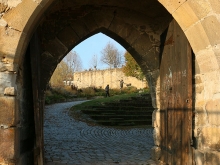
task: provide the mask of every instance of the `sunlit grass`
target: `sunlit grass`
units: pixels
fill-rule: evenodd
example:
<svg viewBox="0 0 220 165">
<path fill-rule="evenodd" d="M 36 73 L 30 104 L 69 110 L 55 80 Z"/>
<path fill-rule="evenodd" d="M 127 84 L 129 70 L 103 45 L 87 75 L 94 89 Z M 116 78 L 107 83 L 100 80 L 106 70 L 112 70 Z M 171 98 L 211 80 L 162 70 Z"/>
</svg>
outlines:
<svg viewBox="0 0 220 165">
<path fill-rule="evenodd" d="M 104 98 L 100 98 L 88 101 L 81 104 L 76 105 L 71 108 L 72 112 L 74 110 L 81 110 L 85 108 L 93 106 L 97 106 L 104 105 L 106 103 L 116 102 L 123 99 L 130 99 L 128 98 L 138 96 L 138 93 L 133 93 L 131 94 L 127 94 L 117 95 L 109 97 Z"/>
</svg>

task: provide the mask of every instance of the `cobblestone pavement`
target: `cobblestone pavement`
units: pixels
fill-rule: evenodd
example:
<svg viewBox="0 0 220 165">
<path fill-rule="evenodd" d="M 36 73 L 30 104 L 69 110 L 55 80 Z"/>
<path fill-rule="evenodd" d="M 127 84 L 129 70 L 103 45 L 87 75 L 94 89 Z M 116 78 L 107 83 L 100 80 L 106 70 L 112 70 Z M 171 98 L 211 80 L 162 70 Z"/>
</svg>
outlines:
<svg viewBox="0 0 220 165">
<path fill-rule="evenodd" d="M 78 101 L 74 102 L 62 103 L 46 106 L 45 111 L 44 133 L 45 143 L 45 159 L 46 165 L 112 165 L 116 164 L 123 165 L 139 165 L 156 164 L 150 160 L 150 150 L 153 145 L 152 128 L 143 128 L 121 129 L 109 128 L 97 126 L 88 126 L 85 122 L 76 121 L 68 115 L 68 109 L 72 106 L 76 104 L 82 103 L 84 101 Z"/>
</svg>

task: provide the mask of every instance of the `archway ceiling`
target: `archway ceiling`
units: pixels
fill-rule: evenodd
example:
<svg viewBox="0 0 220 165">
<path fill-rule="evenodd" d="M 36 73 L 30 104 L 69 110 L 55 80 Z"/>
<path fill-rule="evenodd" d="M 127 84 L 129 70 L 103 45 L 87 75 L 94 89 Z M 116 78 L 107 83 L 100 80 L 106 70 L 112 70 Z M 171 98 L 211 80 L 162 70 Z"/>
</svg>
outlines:
<svg viewBox="0 0 220 165">
<path fill-rule="evenodd" d="M 61 23 L 61 25 L 74 22 L 73 21 L 82 19 L 88 15 L 93 14 L 93 18 L 100 14 L 99 17 L 102 15 L 106 16 L 106 20 L 111 21 L 114 16 L 124 22 L 133 25 L 133 27 L 138 29 L 141 32 L 146 32 L 152 34 L 159 34 L 166 28 L 172 17 L 166 10 L 158 1 L 154 0 L 138 0 L 134 1 L 130 0 L 119 0 L 121 1 L 113 0 L 109 1 L 101 0 L 92 1 L 86 0 L 83 1 L 79 0 L 71 0 L 73 1 L 65 0 L 59 1 L 53 2 L 53 4 L 45 14 L 45 21 L 47 22 L 56 21 L 56 23 Z"/>
<path fill-rule="evenodd" d="M 60 0 L 53 3 L 44 14 L 37 30 L 40 37 L 43 52 L 41 56 L 42 66 L 43 73 L 47 73 L 46 77 L 50 76 L 58 63 L 73 47 L 94 34 L 98 32 L 102 32 L 114 39 L 127 49 L 133 56 L 145 72 L 158 69 L 159 65 L 159 55 L 160 35 L 167 27 L 172 18 L 172 17 L 158 1 L 154 0 L 119 0 L 121 1 L 115 0 L 108 1 L 102 0 L 71 0 L 73 1 L 65 0 Z"/>
</svg>

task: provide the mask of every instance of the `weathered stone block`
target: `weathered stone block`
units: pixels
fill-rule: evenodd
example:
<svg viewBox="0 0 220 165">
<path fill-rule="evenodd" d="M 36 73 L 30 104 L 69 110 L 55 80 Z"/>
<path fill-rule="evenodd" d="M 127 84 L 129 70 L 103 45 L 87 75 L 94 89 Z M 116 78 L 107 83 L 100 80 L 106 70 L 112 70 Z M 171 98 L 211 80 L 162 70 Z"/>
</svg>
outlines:
<svg viewBox="0 0 220 165">
<path fill-rule="evenodd" d="M 13 58 L 15 54 L 18 42 L 21 35 L 21 32 L 17 31 L 13 29 L 2 27 L 0 26 L 0 58 L 1 62 L 2 60 L 6 61 L 7 59 L 7 63 L 13 63 Z"/>
<path fill-rule="evenodd" d="M 5 59 L 5 63 L 3 59 L 0 63 L 0 72 L 7 72 L 7 71 L 11 72 L 15 72 L 15 68 L 13 64 L 14 63 L 10 63 L 7 58 L 3 58 Z"/>
<path fill-rule="evenodd" d="M 202 50 L 206 50 L 206 46 L 207 48 L 210 44 L 209 39 L 201 23 L 199 23 L 201 22 L 197 23 L 193 25 L 185 31 L 185 35 L 186 35 L 195 54 L 198 54 L 196 53 Z"/>
<path fill-rule="evenodd" d="M 7 8 L 8 6 L 6 4 L 2 3 L 0 3 L 0 13 L 4 12 Z"/>
<path fill-rule="evenodd" d="M 195 161 L 196 165 L 204 165 L 205 161 L 205 156 L 204 158 L 205 154 L 204 153 L 198 150 L 195 150 L 194 153 Z"/>
<path fill-rule="evenodd" d="M 220 5 L 219 0 L 209 0 L 210 4 L 211 4 L 212 8 L 214 11 L 215 12 L 218 14 L 220 14 Z"/>
<path fill-rule="evenodd" d="M 205 111 L 201 106 L 200 108 L 196 108 L 195 111 L 195 122 L 196 126 L 203 126 L 207 124 L 207 115 Z"/>
<path fill-rule="evenodd" d="M 92 14 L 87 14 L 84 18 L 83 16 L 83 20 L 82 20 L 86 25 L 90 32 L 95 32 L 98 28 L 98 27 L 94 19 Z"/>
<path fill-rule="evenodd" d="M 218 89 L 219 85 L 220 78 L 218 72 L 219 71 L 212 71 L 214 72 L 209 72 L 205 74 L 203 74 L 203 82 L 205 90 L 204 91 L 204 96 L 205 98 L 209 98 L 213 100 L 220 99 L 219 97 L 220 89 Z"/>
<path fill-rule="evenodd" d="M 209 39 L 209 41 L 211 44 L 213 46 L 220 43 L 220 29 L 219 31 L 220 24 L 220 20 L 215 16 L 212 15 L 205 18 L 205 19 L 201 21 L 202 24 L 207 35 Z"/>
<path fill-rule="evenodd" d="M 4 95 L 13 96 L 17 95 L 16 94 L 16 91 L 14 87 L 6 87 L 4 91 Z"/>
<path fill-rule="evenodd" d="M 2 127 L 7 127 L 11 126 L 15 124 L 15 98 L 13 97 L 0 97 L 0 125 L 4 126 Z"/>
<path fill-rule="evenodd" d="M 154 146 L 151 150 L 151 159 L 156 161 L 160 159 L 161 155 L 161 148 L 159 147 Z"/>
<path fill-rule="evenodd" d="M 2 161 L 9 159 L 13 159 L 15 155 L 15 149 L 14 145 L 15 141 L 15 129 L 0 129 L 0 140 L 1 138 L 0 143 L 0 165 Z"/>
<path fill-rule="evenodd" d="M 216 99 L 218 100 L 211 100 L 207 102 L 206 106 L 206 110 L 208 114 L 208 121 L 210 125 L 213 125 L 220 126 L 220 119 L 219 121 L 220 115 L 219 116 L 220 112 L 220 99 Z"/>
<path fill-rule="evenodd" d="M 30 18 L 33 13 L 33 11 L 37 8 L 38 4 L 33 1 L 24 0 L 22 3 L 22 5 L 18 5 L 17 7 L 12 10 L 11 10 L 6 14 L 4 15 L 4 19 L 7 21 L 9 26 L 20 31 L 24 31 L 23 30 Z M 33 21 L 35 20 L 30 20 Z"/>
<path fill-rule="evenodd" d="M 195 76 L 195 84 L 199 84 L 203 82 L 202 81 L 201 76 Z"/>
<path fill-rule="evenodd" d="M 200 70 L 197 60 L 195 58 L 195 74 L 200 74 Z"/>
<path fill-rule="evenodd" d="M 16 74 L 10 73 L 8 73 L 0 72 L 0 93 L 2 93 L 3 95 L 5 88 L 13 86 L 15 86 L 15 83 L 14 85 L 16 78 Z"/>
<path fill-rule="evenodd" d="M 109 14 L 105 11 L 101 11 L 97 12 L 93 12 L 94 21 L 96 22 L 98 28 L 104 28 L 108 29 L 108 28 L 111 23 L 111 21 L 113 16 L 110 14 Z"/>
<path fill-rule="evenodd" d="M 180 6 L 177 10 L 172 13 L 174 14 L 172 14 L 175 19 L 178 23 L 182 29 L 184 31 L 194 24 L 199 21 L 199 20 L 194 11 L 190 5 L 188 1 L 186 2 Z"/>
<path fill-rule="evenodd" d="M 159 53 L 154 50 L 157 48 L 153 47 L 152 49 L 152 44 L 153 44 L 150 38 L 147 34 L 144 34 L 140 36 L 138 40 L 131 44 L 133 45 L 131 45 L 137 52 L 141 53 L 139 54 L 134 54 L 134 56 L 133 56 L 137 63 L 139 63 L 140 67 L 145 68 L 152 68 L 149 70 L 157 70 L 159 65 Z M 141 56 L 139 55 L 141 54 Z M 155 58 L 152 58 L 153 57 Z"/>
<path fill-rule="evenodd" d="M 204 86 L 202 85 L 196 85 L 196 93 L 202 93 L 204 90 Z"/>
<path fill-rule="evenodd" d="M 152 127 L 160 127 L 160 111 L 158 110 L 154 110 L 152 116 Z"/>
<path fill-rule="evenodd" d="M 204 94 L 196 94 L 195 104 L 195 108 L 198 108 L 203 107 L 206 103 L 206 101 L 204 99 Z"/>
<path fill-rule="evenodd" d="M 154 144 L 157 146 L 159 146 L 161 141 L 160 130 L 160 128 L 159 127 L 155 127 L 153 131 Z"/>
<path fill-rule="evenodd" d="M 135 28 L 131 25 L 125 24 L 121 24 L 120 30 L 118 31 L 118 35 L 122 38 L 124 38 L 126 42 L 127 41 L 129 43 L 134 43 L 136 39 L 137 40 L 140 36 L 140 32 Z M 117 41 L 120 41 L 120 38 L 118 38 L 119 40 Z M 122 46 L 126 46 L 128 45 L 124 45 Z"/>
<path fill-rule="evenodd" d="M 86 26 L 82 21 L 73 21 L 71 24 L 71 26 L 76 33 L 78 37 L 79 36 L 80 38 L 84 38 L 87 34 L 88 36 L 89 30 Z"/>
<path fill-rule="evenodd" d="M 58 36 L 57 36 L 60 41 L 68 48 L 70 49 L 74 46 L 75 46 L 77 41 L 78 41 L 79 38 L 71 27 L 67 27 L 65 28 L 60 32 L 59 32 Z"/>
<path fill-rule="evenodd" d="M 205 157 L 205 161 L 206 159 L 205 164 L 206 165 L 219 165 L 220 161 L 220 152 L 206 152 Z"/>
<path fill-rule="evenodd" d="M 178 0 L 180 1 L 174 0 L 158 0 L 171 14 L 184 3 L 188 0 Z"/>
<path fill-rule="evenodd" d="M 124 21 L 119 19 L 114 19 L 111 23 L 109 27 L 110 31 L 114 32 L 114 33 L 118 34 L 123 30 L 124 26 Z"/>
<path fill-rule="evenodd" d="M 11 7 L 15 7 L 23 1 L 21 0 L 11 0 L 7 2 L 8 7 L 13 8 Z"/>
<path fill-rule="evenodd" d="M 189 0 L 187 1 L 188 3 L 191 7 L 194 12 L 199 19 L 201 19 L 205 17 L 210 13 L 212 9 L 210 3 L 205 0 Z"/>
<path fill-rule="evenodd" d="M 3 27 L 7 26 L 7 22 L 2 18 L 0 20 L 0 26 L 4 26 Z"/>
<path fill-rule="evenodd" d="M 218 64 L 214 53 L 212 49 L 207 49 L 203 51 L 202 51 L 196 55 L 196 59 L 200 68 L 200 71 L 204 73 L 216 70 L 218 69 Z"/>
<path fill-rule="evenodd" d="M 200 130 L 198 141 L 201 143 L 198 145 L 199 149 L 206 149 L 215 150 L 219 150 L 220 146 L 220 127 L 215 127 L 207 126 L 209 127 L 205 127 L 201 128 L 201 132 Z"/>
<path fill-rule="evenodd" d="M 55 40 L 50 40 L 49 42 L 44 45 L 44 46 L 48 48 L 47 49 L 48 52 L 46 52 L 41 55 L 41 61 L 44 61 L 45 63 L 45 64 L 49 65 L 50 61 L 53 62 L 51 61 L 56 61 L 62 57 L 63 57 L 63 55 L 67 53 L 68 49 L 67 48 L 62 42 L 57 39 L 53 39 Z"/>
</svg>

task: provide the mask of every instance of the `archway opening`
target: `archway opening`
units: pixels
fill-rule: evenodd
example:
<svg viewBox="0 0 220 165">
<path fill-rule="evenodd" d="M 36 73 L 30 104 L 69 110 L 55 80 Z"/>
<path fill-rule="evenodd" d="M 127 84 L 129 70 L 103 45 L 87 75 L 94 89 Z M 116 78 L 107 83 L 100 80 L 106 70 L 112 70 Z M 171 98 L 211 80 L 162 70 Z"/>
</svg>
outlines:
<svg viewBox="0 0 220 165">
<path fill-rule="evenodd" d="M 103 28 L 119 36 L 128 43 L 128 50 L 136 50 L 139 54 L 139 61 L 142 66 L 146 65 L 145 71 L 147 71 L 148 78 L 153 92 L 152 97 L 155 107 L 159 109 L 158 96 L 161 88 L 157 85 L 159 80 L 157 81 L 159 69 L 155 63 L 160 57 L 153 53 L 159 46 L 158 39 L 170 22 L 172 18 L 170 14 L 174 17 L 181 27 L 189 40 L 192 47 L 196 55 L 195 60 L 199 65 L 195 77 L 195 85 L 196 97 L 194 97 L 195 111 L 196 115 L 194 132 L 198 145 L 194 152 L 196 157 L 196 163 L 205 163 L 215 164 L 211 161 L 219 159 L 218 147 L 219 137 L 218 132 L 220 132 L 216 126 L 219 122 L 217 114 L 219 109 L 219 87 L 219 62 L 218 58 L 219 50 L 219 5 L 213 0 L 208 0 L 203 3 L 200 1 L 180 1 L 176 0 L 172 1 L 119 1 L 82 1 L 78 0 L 70 1 L 65 0 L 59 1 L 49 0 L 47 1 L 18 1 L 14 3 L 10 1 L 6 1 L 0 4 L 0 29 L 1 33 L 0 37 L 1 45 L 0 51 L 2 59 L 0 66 L 1 66 L 1 102 L 4 108 L 1 109 L 1 123 L 2 127 L 0 135 L 4 141 L 0 141 L 1 145 L 0 159 L 1 163 L 5 164 L 18 162 L 18 164 L 32 164 L 33 162 L 30 157 L 35 157 L 36 163 L 43 164 L 42 156 L 41 131 L 42 126 L 41 118 L 36 118 L 42 115 L 40 110 L 43 108 L 43 99 L 44 85 L 52 70 L 50 66 L 55 65 L 70 49 L 89 36 L 98 29 Z M 32 36 L 36 31 L 41 32 L 37 34 L 40 43 L 33 44 L 27 49 L 27 46 Z M 153 47 L 144 47 L 147 45 L 139 43 L 148 43 L 149 39 Z M 38 46 L 37 51 L 30 52 L 33 46 Z M 151 60 L 152 65 L 146 63 L 147 59 Z M 155 141 L 158 146 L 161 144 L 157 138 Z M 42 79 L 37 78 L 42 74 L 45 74 Z M 32 114 L 34 108 L 37 113 Z M 162 148 L 156 147 L 158 152 Z M 27 115 L 31 115 L 30 120 L 28 119 Z M 35 117 L 36 124 L 32 123 Z M 24 58 L 25 50 L 27 50 L 26 56 Z M 37 57 L 31 62 L 32 57 Z M 45 73 L 40 72 L 41 68 Z M 168 71 L 166 75 L 171 75 Z M 155 129 L 156 133 L 160 131 Z M 69 32 L 64 36 L 65 32 Z M 43 57 L 43 61 L 39 60 Z M 34 77 L 30 77 L 33 73 Z M 34 97 L 34 101 L 30 99 Z M 156 121 L 153 125 L 157 125 Z"/>
<path fill-rule="evenodd" d="M 98 101 L 100 106 L 96 105 L 97 108 L 86 106 L 86 109 L 77 109 L 73 108 L 74 112 L 66 109 L 77 103 L 77 98 L 72 102 L 46 106 L 45 112 L 44 133 L 45 159 L 46 163 L 58 162 L 60 163 L 99 164 L 105 162 L 109 164 L 114 163 L 145 163 L 150 157 L 150 152 L 153 145 L 152 129 L 151 125 L 152 121 L 152 113 L 154 109 L 151 103 L 151 99 L 149 93 L 139 93 L 139 91 L 143 92 L 143 85 L 141 81 L 135 78 L 129 78 L 124 75 L 119 64 L 119 68 L 110 68 L 103 70 L 96 68 L 78 73 L 74 77 L 75 80 L 80 74 L 80 79 L 84 82 L 80 84 L 76 81 L 73 81 L 73 85 L 83 92 L 90 88 L 90 90 L 97 89 L 101 86 L 102 89 L 98 89 L 99 97 L 104 97 L 105 93 L 104 89 L 106 84 L 110 84 L 110 94 L 112 99 L 116 97 L 114 102 L 110 101 L 105 101 L 108 97 Z M 125 84 L 134 84 L 132 86 L 125 86 L 120 90 L 120 81 L 122 78 Z M 64 88 L 68 88 L 69 83 L 62 87 Z M 88 61 L 89 57 L 81 56 Z M 94 79 L 104 82 L 94 82 Z M 83 49 L 88 49 L 91 47 L 83 47 Z M 136 90 L 135 91 L 131 94 L 132 90 Z M 106 41 L 105 45 L 109 45 Z M 129 97 L 125 95 L 132 95 Z"/>
<path fill-rule="evenodd" d="M 33 82 L 34 108 L 41 111 L 36 111 L 35 117 L 35 121 L 41 120 L 35 127 L 37 134 L 36 139 L 36 144 L 39 148 L 42 151 L 43 147 L 42 142 L 43 135 L 42 134 L 42 114 L 44 91 L 51 75 L 57 64 L 67 53 L 71 49 L 85 39 L 94 34 L 101 31 L 115 39 L 116 39 L 129 51 L 144 70 L 144 71 L 148 76 L 148 80 L 151 85 L 151 94 L 154 106 L 156 109 L 158 105 L 156 102 L 156 94 L 157 80 L 159 76 L 158 72 L 159 66 L 159 57 L 160 35 L 166 28 L 172 19 L 172 17 L 157 4 L 153 4 L 161 9 L 159 15 L 162 15 L 164 19 L 160 19 L 161 27 L 157 26 L 159 20 L 152 19 L 158 16 L 156 13 L 145 22 L 140 20 L 136 21 L 136 10 L 128 21 L 122 14 L 126 11 L 131 11 L 126 8 L 125 10 L 120 10 L 122 15 L 117 16 L 118 10 L 113 10 L 109 7 L 109 12 L 105 16 L 100 18 L 100 14 L 103 14 L 103 11 L 93 12 L 80 16 L 73 20 L 69 16 L 67 20 L 62 17 L 57 21 L 54 16 L 59 14 L 61 11 L 59 8 L 60 2 L 55 4 L 55 8 L 51 7 L 51 10 L 47 16 L 41 22 L 31 42 L 32 44 L 31 54 Z M 83 11 L 89 6 L 82 6 Z M 106 22 L 105 18 L 108 18 L 112 17 Z M 41 154 L 40 159 L 43 159 L 42 153 Z M 143 14 L 138 13 L 143 16 L 147 13 Z M 94 18 L 96 21 L 90 21 Z M 140 19 L 145 20 L 146 17 Z M 65 4 L 63 9 L 66 9 Z M 138 24 L 137 26 L 132 23 Z M 101 21 L 97 23 L 97 20 Z M 74 10 L 73 13 L 77 11 Z"/>
</svg>

